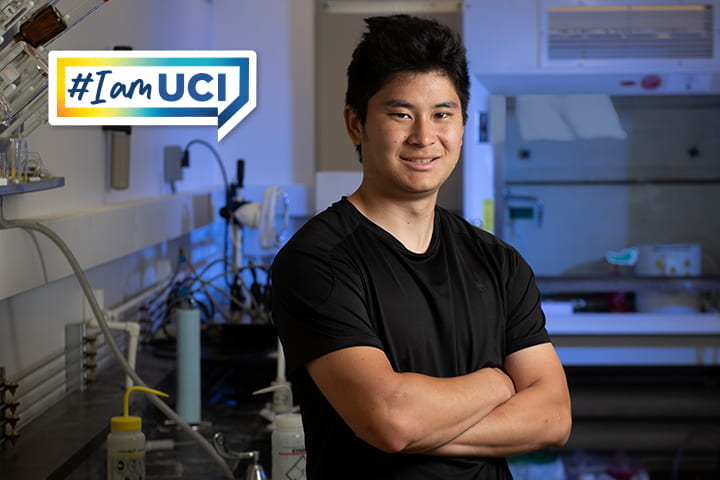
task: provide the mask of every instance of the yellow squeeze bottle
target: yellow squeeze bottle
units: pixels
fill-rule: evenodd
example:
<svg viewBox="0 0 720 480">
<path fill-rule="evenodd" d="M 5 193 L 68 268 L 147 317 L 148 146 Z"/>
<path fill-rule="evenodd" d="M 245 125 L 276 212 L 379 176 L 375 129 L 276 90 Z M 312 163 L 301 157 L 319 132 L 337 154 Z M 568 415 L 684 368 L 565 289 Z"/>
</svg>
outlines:
<svg viewBox="0 0 720 480">
<path fill-rule="evenodd" d="M 140 417 L 134 416 L 129 416 L 129 396 L 132 391 L 139 390 L 167 397 L 165 393 L 145 387 L 135 386 L 127 390 L 124 395 L 123 406 L 123 416 L 111 417 L 111 431 L 107 437 L 107 480 L 145 480 L 145 436 L 142 430 L 142 421 Z"/>
</svg>

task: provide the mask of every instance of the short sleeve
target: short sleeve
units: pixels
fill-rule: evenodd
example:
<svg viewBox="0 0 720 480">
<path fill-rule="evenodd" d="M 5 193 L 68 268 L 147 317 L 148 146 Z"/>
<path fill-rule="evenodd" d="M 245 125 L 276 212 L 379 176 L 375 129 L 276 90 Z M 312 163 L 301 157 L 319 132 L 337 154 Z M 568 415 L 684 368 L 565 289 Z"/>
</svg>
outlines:
<svg viewBox="0 0 720 480">
<path fill-rule="evenodd" d="M 362 279 L 354 266 L 332 252 L 309 248 L 290 247 L 280 251 L 272 265 L 272 318 L 283 346 L 289 375 L 310 360 L 339 349 L 355 346 L 383 347 L 370 321 L 364 296 Z"/>
<path fill-rule="evenodd" d="M 507 286 L 507 309 L 508 315 L 506 331 L 506 355 L 534 345 L 550 342 L 549 336 L 545 328 L 545 317 L 541 307 L 541 297 L 531 268 L 515 249 L 510 248 L 510 273 Z"/>
</svg>

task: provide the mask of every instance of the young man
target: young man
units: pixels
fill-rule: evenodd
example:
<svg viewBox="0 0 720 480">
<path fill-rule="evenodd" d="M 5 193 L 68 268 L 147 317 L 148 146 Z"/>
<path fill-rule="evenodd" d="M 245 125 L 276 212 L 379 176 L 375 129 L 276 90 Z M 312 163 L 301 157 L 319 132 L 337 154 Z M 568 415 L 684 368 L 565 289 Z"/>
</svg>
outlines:
<svg viewBox="0 0 720 480">
<path fill-rule="evenodd" d="M 302 411 L 308 457 L 307 478 L 311 480 L 386 479 L 511 479 L 505 457 L 565 443 L 570 433 L 570 402 L 564 372 L 546 332 L 539 294 L 530 268 L 513 248 L 436 205 L 438 191 L 459 161 L 468 97 L 469 82 L 464 47 L 449 29 L 433 21 L 400 15 L 367 19 L 368 30 L 354 52 L 348 71 L 348 87 L 344 115 L 348 134 L 359 150 L 364 176 L 358 189 L 306 223 L 278 254 L 273 265 L 273 318 L 285 349 L 287 366 Z"/>
</svg>

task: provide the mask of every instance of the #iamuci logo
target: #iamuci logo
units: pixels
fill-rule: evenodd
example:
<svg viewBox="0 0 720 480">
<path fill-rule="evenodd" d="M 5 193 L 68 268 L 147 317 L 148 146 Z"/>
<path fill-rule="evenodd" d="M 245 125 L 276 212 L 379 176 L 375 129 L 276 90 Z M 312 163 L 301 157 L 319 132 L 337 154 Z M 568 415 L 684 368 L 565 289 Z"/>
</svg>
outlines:
<svg viewBox="0 0 720 480">
<path fill-rule="evenodd" d="M 256 107 L 256 55 L 254 51 L 52 51 L 49 55 L 49 121 L 51 125 L 217 125 L 219 141 Z"/>
</svg>

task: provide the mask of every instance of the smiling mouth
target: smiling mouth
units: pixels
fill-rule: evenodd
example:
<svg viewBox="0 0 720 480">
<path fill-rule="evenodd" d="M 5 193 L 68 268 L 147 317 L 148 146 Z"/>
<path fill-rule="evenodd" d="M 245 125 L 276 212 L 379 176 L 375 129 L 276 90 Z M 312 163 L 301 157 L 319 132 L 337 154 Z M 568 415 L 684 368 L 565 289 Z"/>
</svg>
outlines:
<svg viewBox="0 0 720 480">
<path fill-rule="evenodd" d="M 403 160 L 413 163 L 420 164 L 427 164 L 435 160 L 438 157 L 435 157 L 431 158 L 416 159 L 408 158 L 403 158 Z"/>
</svg>

